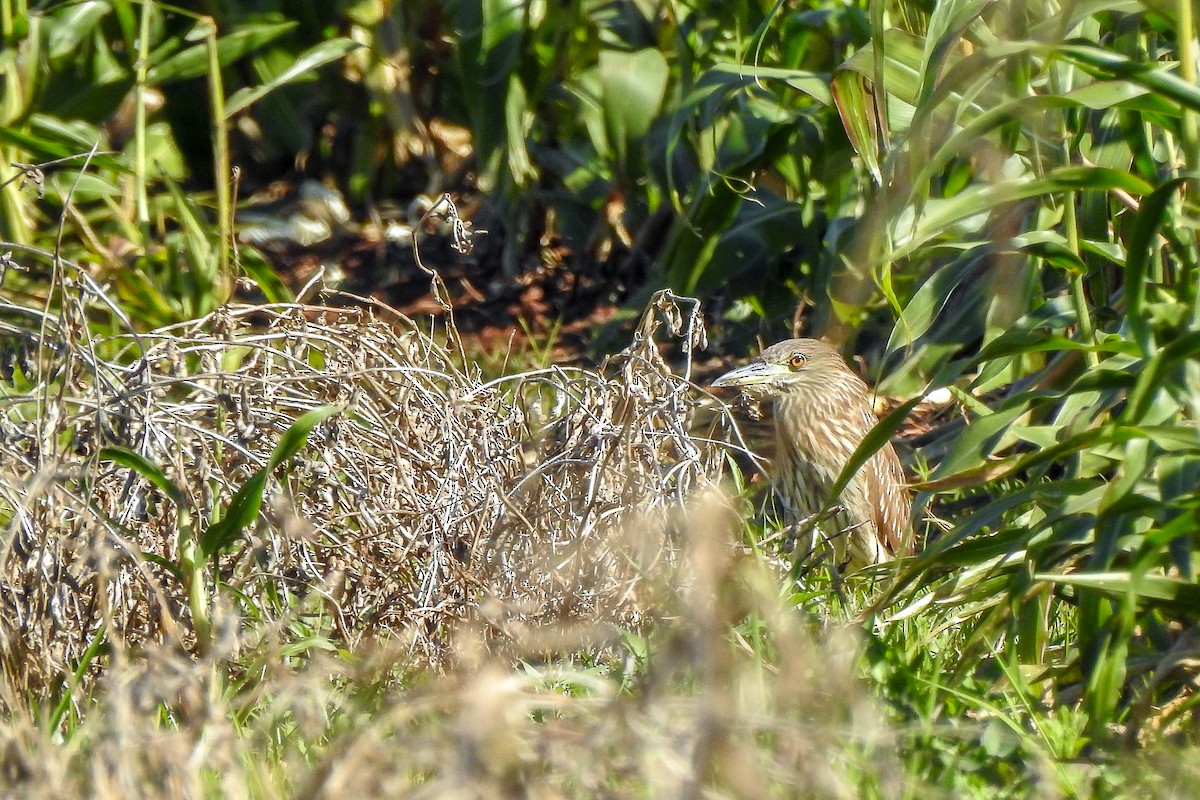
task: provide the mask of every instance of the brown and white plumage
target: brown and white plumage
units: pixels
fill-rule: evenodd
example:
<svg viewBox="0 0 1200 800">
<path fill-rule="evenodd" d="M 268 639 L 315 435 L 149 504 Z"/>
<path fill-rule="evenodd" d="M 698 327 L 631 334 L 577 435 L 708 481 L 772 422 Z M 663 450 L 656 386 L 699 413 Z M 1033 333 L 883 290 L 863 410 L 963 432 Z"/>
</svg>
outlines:
<svg viewBox="0 0 1200 800">
<path fill-rule="evenodd" d="M 792 339 L 767 347 L 753 363 L 720 376 L 713 387 L 736 386 L 773 401 L 778 454 L 771 473 L 778 493 L 797 523 L 817 513 L 829 503 L 829 492 L 847 461 L 877 421 L 870 404 L 868 387 L 829 345 L 813 339 Z M 910 498 L 899 459 L 890 442 L 877 451 L 850 480 L 840 496 L 832 504 L 841 508 L 836 515 L 820 524 L 820 535 L 831 547 L 836 563 L 854 569 L 887 561 L 912 549 Z M 819 540 L 806 543 L 807 549 L 821 546 Z"/>
</svg>

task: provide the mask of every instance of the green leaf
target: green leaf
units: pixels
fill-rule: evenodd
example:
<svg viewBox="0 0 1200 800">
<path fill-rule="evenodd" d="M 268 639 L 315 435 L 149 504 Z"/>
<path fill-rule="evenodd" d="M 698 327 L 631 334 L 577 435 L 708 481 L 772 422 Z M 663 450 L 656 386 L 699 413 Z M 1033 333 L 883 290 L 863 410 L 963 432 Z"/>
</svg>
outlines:
<svg viewBox="0 0 1200 800">
<path fill-rule="evenodd" d="M 917 559 L 918 563 L 933 564 L 939 563 L 943 554 L 975 534 L 989 527 L 997 527 L 1007 512 L 1031 503 L 1042 503 L 1048 500 L 1080 496 L 1094 489 L 1099 485 L 1095 479 L 1073 479 L 1061 481 L 1050 481 L 1028 485 L 1018 490 L 999 495 L 984 507 L 972 513 L 965 519 L 960 521 L 950 533 L 937 539 Z"/>
<path fill-rule="evenodd" d="M 295 455 L 303 448 L 313 428 L 325 420 L 341 411 L 340 406 L 328 405 L 311 410 L 300 417 L 286 431 L 273 452 L 266 470 L 272 471 L 281 464 Z"/>
<path fill-rule="evenodd" d="M 160 467 L 135 451 L 123 447 L 113 446 L 101 448 L 97 457 L 102 461 L 108 461 L 131 469 L 148 480 L 178 506 L 182 507 L 185 501 L 185 496 L 179 487 L 167 477 Z"/>
<path fill-rule="evenodd" d="M 1020 200 L 1078 190 L 1108 190 L 1119 189 L 1134 195 L 1149 195 L 1153 189 L 1149 184 L 1128 172 L 1100 167 L 1072 167 L 1054 170 L 1043 177 L 1021 179 L 979 186 L 954 197 L 930 201 L 922 215 L 911 214 L 896 221 L 896 246 L 890 257 L 894 260 L 909 256 L 938 236 L 954 233 L 956 224 L 976 221 L 971 219 L 988 214 L 1001 205 Z"/>
<path fill-rule="evenodd" d="M 49 58 L 55 60 L 73 57 L 86 40 L 90 39 L 103 18 L 109 14 L 111 7 L 109 3 L 96 0 L 87 0 L 83 2 L 66 5 L 46 26 L 49 32 L 47 46 Z"/>
<path fill-rule="evenodd" d="M 269 473 L 265 470 L 259 470 L 236 492 L 222 518 L 201 534 L 200 541 L 201 553 L 207 557 L 215 556 L 223 549 L 234 542 L 240 534 L 255 521 L 261 506 L 264 491 Z"/>
<path fill-rule="evenodd" d="M 279 276 L 277 272 L 258 250 L 249 245 L 241 245 L 239 249 L 239 262 L 242 269 L 247 276 L 253 280 L 269 303 L 284 303 L 291 302 L 294 298 L 292 291 Z"/>
<path fill-rule="evenodd" d="M 1167 180 L 1143 199 L 1130 235 L 1125 264 L 1125 297 L 1128 310 L 1126 315 L 1130 328 L 1144 356 L 1150 357 L 1154 346 L 1149 321 L 1143 311 L 1146 294 L 1146 282 L 1150 261 L 1155 251 L 1154 242 L 1157 234 L 1164 223 L 1179 190 L 1188 180 L 1187 175 Z"/>
<path fill-rule="evenodd" d="M 657 50 L 648 48 L 633 52 L 605 50 L 599 54 L 598 73 L 602 105 L 609 143 L 616 149 L 621 161 L 629 160 L 629 147 L 643 138 L 658 115 L 665 94 L 669 70 L 665 57 Z"/>
<path fill-rule="evenodd" d="M 516 186 L 527 186 L 536 180 L 537 172 L 531 161 L 527 145 L 527 134 L 530 123 L 530 116 L 526 94 L 520 80 L 515 76 L 508 82 L 505 109 L 506 147 L 509 172 Z"/>
<path fill-rule="evenodd" d="M 217 40 L 217 59 L 222 67 L 228 66 L 248 54 L 277 39 L 295 28 L 298 23 L 291 21 L 239 25 L 237 29 Z M 162 59 L 147 70 L 147 84 L 161 86 L 172 82 L 206 75 L 209 68 L 208 43 L 201 42 Z"/>
<path fill-rule="evenodd" d="M 162 178 L 173 201 L 169 211 L 180 225 L 181 238 L 176 238 L 176 242 L 182 241 L 182 251 L 186 254 L 188 263 L 182 266 L 175 263 L 174 253 L 168 255 L 168 273 L 174 280 L 169 289 L 175 290 L 175 300 L 185 302 L 184 308 L 192 315 L 198 316 L 209 312 L 227 298 L 217 296 L 216 291 L 220 281 L 218 260 L 209 237 L 212 230 L 197 217 L 195 204 L 188 199 L 179 183 L 164 174 Z M 217 244 L 223 248 L 224 243 Z"/>
<path fill-rule="evenodd" d="M 1159 575 L 1138 575 L 1124 571 L 1107 571 L 1103 572 L 1086 572 L 1066 574 L 1038 573 L 1034 576 L 1036 580 L 1063 585 L 1095 589 L 1110 597 L 1117 599 L 1142 599 L 1166 603 L 1192 614 L 1200 607 L 1200 583 Z"/>
<path fill-rule="evenodd" d="M 714 71 L 752 78 L 757 82 L 782 81 L 792 88 L 807 95 L 823 105 L 832 107 L 834 103 L 828 74 L 804 70 L 765 67 L 740 63 L 719 62 L 710 67 Z"/>
<path fill-rule="evenodd" d="M 968 253 L 943 269 L 938 270 L 918 288 L 899 316 L 886 348 L 889 353 L 915 341 L 930 331 L 936 320 L 941 323 L 940 327 L 950 331 L 966 331 L 960 326 L 965 317 L 976 312 L 980 304 L 981 287 L 979 283 L 978 259 L 991 257 L 992 248 L 979 248 L 977 252 Z"/>
<path fill-rule="evenodd" d="M 1134 60 L 1106 48 L 1100 47 L 1089 41 L 1080 39 L 1068 44 L 1044 46 L 1047 52 L 1061 55 L 1095 74 L 1105 77 L 1115 76 L 1147 88 L 1161 96 L 1169 98 L 1194 111 L 1200 111 L 1200 88 L 1174 74 L 1157 62 Z"/>
<path fill-rule="evenodd" d="M 282 86 L 306 76 L 310 72 L 339 59 L 362 45 L 348 38 L 337 38 L 320 43 L 303 53 L 284 71 L 256 87 L 248 87 L 238 91 L 228 99 L 225 109 L 227 120 L 231 118 L 274 90 Z"/>
<path fill-rule="evenodd" d="M 943 479 L 962 470 L 975 468 L 986 462 L 988 456 L 992 453 L 1013 423 L 1029 411 L 1029 401 L 1027 400 L 974 420 L 955 440 L 951 450 L 938 466 L 931 477 L 935 480 Z"/>
<path fill-rule="evenodd" d="M 212 557 L 236 540 L 238 536 L 256 520 L 261 507 L 267 479 L 278 466 L 295 455 L 305 444 L 309 435 L 314 427 L 342 409 L 336 406 L 324 406 L 312 410 L 303 415 L 288 428 L 274 450 L 266 467 L 258 471 L 235 493 L 224 516 L 205 531 L 200 538 L 200 549 L 205 556 Z"/>
<path fill-rule="evenodd" d="M 26 160 L 34 163 L 62 159 L 69 159 L 61 169 L 80 168 L 85 162 L 84 155 L 101 139 L 102 134 L 97 128 L 84 122 L 76 120 L 69 122 L 54 116 L 38 113 L 31 116 L 28 121 L 28 128 L 23 130 L 11 125 L 0 125 L 0 141 L 14 145 L 26 154 Z M 91 167 L 123 172 L 130 172 L 127 165 L 110 155 L 97 153 L 90 160 Z"/>
<path fill-rule="evenodd" d="M 962 34 L 968 25 L 991 4 L 993 0 L 943 0 L 934 5 L 925 36 L 924 50 L 921 57 L 920 86 L 914 105 L 924 105 L 933 94 L 936 78 L 944 74 L 953 63 L 952 53 L 960 45 Z"/>
<path fill-rule="evenodd" d="M 883 183 L 879 157 L 881 149 L 879 138 L 879 125 L 872 96 L 865 78 L 856 71 L 843 70 L 834 73 L 831 85 L 831 94 L 847 134 L 855 150 L 863 160 L 876 184 Z"/>
<path fill-rule="evenodd" d="M 1121 415 L 1121 421 L 1132 426 L 1145 420 L 1158 394 L 1171 386 L 1167 376 L 1173 368 L 1182 363 L 1195 358 L 1200 351 L 1200 331 L 1194 331 L 1172 341 L 1156 353 L 1148 362 L 1138 376 L 1136 384 Z M 1183 391 L 1194 391 L 1194 387 L 1176 387 Z"/>
</svg>

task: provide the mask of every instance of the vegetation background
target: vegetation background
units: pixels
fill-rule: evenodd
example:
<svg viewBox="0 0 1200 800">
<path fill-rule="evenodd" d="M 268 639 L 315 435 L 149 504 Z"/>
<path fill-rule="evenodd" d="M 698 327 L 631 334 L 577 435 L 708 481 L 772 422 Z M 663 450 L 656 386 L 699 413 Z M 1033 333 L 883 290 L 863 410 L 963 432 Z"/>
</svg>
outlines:
<svg viewBox="0 0 1200 800">
<path fill-rule="evenodd" d="M 446 0 L 188 3 L 0 0 L 0 668 L 0 784 L 7 796 L 433 796 L 1192 797 L 1197 783 L 1197 533 L 1200 529 L 1200 295 L 1197 291 L 1200 103 L 1193 3 L 1116 1 L 752 2 Z M 715 351 L 736 354 L 797 329 L 844 346 L 891 407 L 862 452 L 900 435 L 928 533 L 926 550 L 875 580 L 808 573 L 791 563 L 757 504 L 752 465 L 728 414 L 698 414 L 706 330 Z M 599 331 L 591 366 L 552 365 L 565 334 Z M 523 334 L 512 353 L 486 331 Z"/>
</svg>

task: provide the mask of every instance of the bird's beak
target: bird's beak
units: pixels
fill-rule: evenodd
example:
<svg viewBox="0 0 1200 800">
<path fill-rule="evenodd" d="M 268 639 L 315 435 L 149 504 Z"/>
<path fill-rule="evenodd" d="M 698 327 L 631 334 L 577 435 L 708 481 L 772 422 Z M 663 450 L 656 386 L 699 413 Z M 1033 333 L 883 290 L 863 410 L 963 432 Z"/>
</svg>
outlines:
<svg viewBox="0 0 1200 800">
<path fill-rule="evenodd" d="M 772 382 L 785 370 L 780 366 L 760 361 L 756 361 L 744 366 L 733 370 L 722 375 L 712 382 L 711 386 L 715 388 L 736 386 L 741 387 L 760 385 Z"/>
</svg>

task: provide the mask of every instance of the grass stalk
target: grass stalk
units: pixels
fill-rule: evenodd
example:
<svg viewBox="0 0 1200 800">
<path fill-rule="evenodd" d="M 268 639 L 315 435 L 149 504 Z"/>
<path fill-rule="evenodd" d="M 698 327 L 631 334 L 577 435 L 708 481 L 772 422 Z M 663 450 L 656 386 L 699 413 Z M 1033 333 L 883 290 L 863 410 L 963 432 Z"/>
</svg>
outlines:
<svg viewBox="0 0 1200 800">
<path fill-rule="evenodd" d="M 12 40 L 16 32 L 16 25 L 18 20 L 28 20 L 28 10 L 26 0 L 0 0 L 0 31 L 7 45 L 13 44 Z"/>
<path fill-rule="evenodd" d="M 150 43 L 150 20 L 153 6 L 149 1 L 141 5 L 138 45 L 138 54 L 135 66 L 135 160 L 133 174 L 138 229 L 141 235 L 143 248 L 150 237 L 149 224 L 150 220 L 147 191 L 146 96 Z"/>
<path fill-rule="evenodd" d="M 209 79 L 213 134 L 214 158 L 214 180 L 219 241 L 217 252 L 217 274 L 214 288 L 218 304 L 226 302 L 233 285 L 233 278 L 230 272 L 230 243 L 232 239 L 233 213 L 230 188 L 231 166 L 224 92 L 217 42 L 217 28 L 215 20 L 207 18 L 206 42 L 209 60 Z"/>
<path fill-rule="evenodd" d="M 1194 11 L 1191 0 L 1179 0 L 1178 8 L 1179 16 L 1177 38 L 1180 77 L 1190 85 L 1195 85 L 1197 81 L 1196 56 L 1196 39 Z M 1189 173 L 1194 175 L 1200 172 L 1200 127 L 1195 110 L 1183 105 L 1181 109 L 1180 137 L 1184 163 Z M 1194 290 L 1193 268 L 1189 258 L 1181 258 L 1180 284 L 1184 299 L 1192 303 L 1191 314 L 1193 325 L 1200 324 L 1200 294 Z M 1200 198 L 1200 181 L 1194 178 L 1184 184 L 1184 195 L 1186 203 L 1194 206 Z"/>
<path fill-rule="evenodd" d="M 197 641 L 197 645 L 201 653 L 207 652 L 211 642 L 210 598 L 205 574 L 206 562 L 200 550 L 195 528 L 192 524 L 190 514 L 181 506 L 179 513 L 179 563 L 186 585 L 188 604 Z"/>
<path fill-rule="evenodd" d="M 1070 288 L 1072 304 L 1076 317 L 1080 342 L 1091 345 L 1095 342 L 1095 328 L 1086 292 L 1086 273 L 1081 272 L 1070 275 Z M 1067 191 L 1062 194 L 1063 214 L 1063 231 L 1067 249 L 1082 261 L 1077 210 L 1078 192 Z M 1063 143 L 1062 164 L 1068 168 L 1073 162 L 1071 147 L 1071 129 L 1065 112 L 1060 112 L 1058 116 L 1060 138 Z M 1059 74 L 1052 70 L 1050 76 L 1054 94 L 1061 95 L 1065 92 Z M 1095 367 L 1100 363 L 1096 352 L 1088 351 L 1084 353 L 1089 367 Z"/>
<path fill-rule="evenodd" d="M 1192 0 L 1179 0 L 1178 7 L 1179 18 L 1177 36 L 1180 77 L 1191 86 L 1197 82 L 1196 57 L 1196 48 Z M 1200 169 L 1200 124 L 1195 111 L 1186 105 L 1181 105 L 1181 132 L 1183 159 L 1188 171 L 1193 173 Z M 1188 200 L 1194 203 L 1200 195 L 1200 185 L 1193 179 L 1186 184 Z"/>
<path fill-rule="evenodd" d="M 1091 314 L 1091 310 L 1085 289 L 1086 273 L 1072 274 L 1070 279 L 1072 303 L 1076 313 L 1079 337 L 1083 343 L 1092 345 L 1095 341 L 1095 329 Z M 1080 251 L 1076 205 L 1077 193 L 1073 191 L 1064 193 L 1063 202 L 1064 206 L 1063 215 L 1064 232 L 1068 249 L 1079 256 Z M 1099 362 L 1098 354 L 1088 350 L 1085 354 L 1089 366 L 1096 367 Z"/>
</svg>

